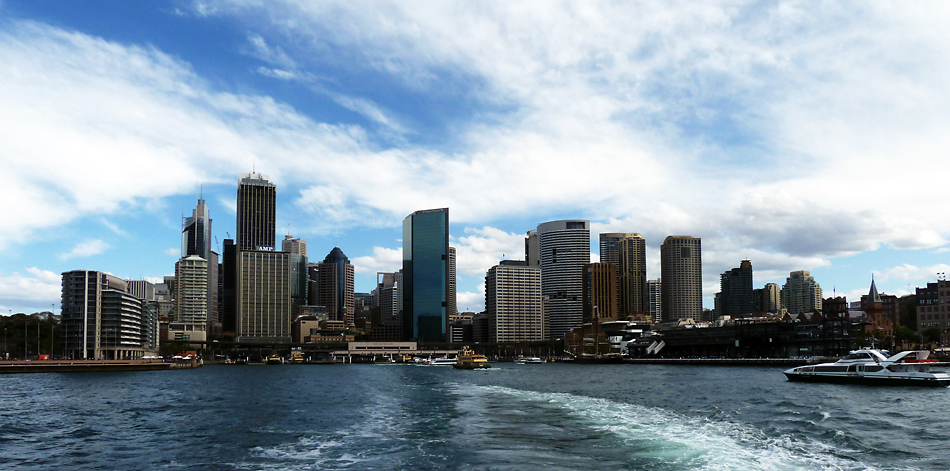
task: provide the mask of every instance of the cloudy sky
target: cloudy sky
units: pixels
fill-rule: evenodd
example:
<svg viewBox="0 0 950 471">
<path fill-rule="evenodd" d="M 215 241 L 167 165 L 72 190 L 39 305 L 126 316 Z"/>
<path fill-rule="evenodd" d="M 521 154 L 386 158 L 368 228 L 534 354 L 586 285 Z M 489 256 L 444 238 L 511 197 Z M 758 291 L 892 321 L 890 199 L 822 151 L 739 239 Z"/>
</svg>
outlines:
<svg viewBox="0 0 950 471">
<path fill-rule="evenodd" d="M 133 280 L 171 275 L 180 252 L 181 216 L 189 215 L 201 191 L 208 202 L 218 242 L 234 234 L 237 175 L 257 170 L 278 185 L 278 239 L 288 232 L 309 242 L 310 258 L 321 259 L 338 245 L 356 265 L 358 291 L 371 291 L 377 273 L 401 267 L 401 220 L 414 210 L 450 207 L 452 245 L 458 248 L 459 309 L 481 310 L 484 272 L 501 258 L 523 259 L 523 234 L 549 219 L 584 218 L 592 221 L 592 260 L 597 260 L 599 232 L 640 232 L 648 239 L 648 277 L 659 277 L 658 248 L 668 234 L 702 237 L 705 304 L 711 308 L 720 273 L 749 258 L 755 270 L 755 286 L 784 281 L 790 270 L 810 270 L 824 289 L 855 300 L 868 289 L 872 274 L 883 292 L 903 295 L 948 271 L 950 225 L 943 194 L 950 171 L 950 53 L 948 5 L 943 2 L 595 2 L 346 2 L 277 1 L 81 2 L 0 0 L 0 192 L 0 313 L 59 310 L 60 272 L 76 269 L 102 270 Z"/>
</svg>

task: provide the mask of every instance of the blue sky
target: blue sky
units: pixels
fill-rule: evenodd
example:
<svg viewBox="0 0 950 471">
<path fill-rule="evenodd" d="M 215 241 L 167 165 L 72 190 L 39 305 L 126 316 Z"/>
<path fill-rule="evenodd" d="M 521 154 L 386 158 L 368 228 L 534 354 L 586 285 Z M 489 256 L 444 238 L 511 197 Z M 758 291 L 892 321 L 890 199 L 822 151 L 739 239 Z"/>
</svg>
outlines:
<svg viewBox="0 0 950 471">
<path fill-rule="evenodd" d="M 524 233 L 549 219 L 591 219 L 594 261 L 599 232 L 640 232 L 648 239 L 648 276 L 659 277 L 658 247 L 668 234 L 702 237 L 705 305 L 711 308 L 719 274 L 750 258 L 757 286 L 784 280 L 790 270 L 810 270 L 828 295 L 834 291 L 853 300 L 867 292 L 872 272 L 881 291 L 903 295 L 947 272 L 949 226 L 942 194 L 949 168 L 950 133 L 945 130 L 950 107 L 950 42 L 945 31 L 950 15 L 945 3 L 831 2 L 330 2 L 293 1 L 63 2 L 0 0 L 0 160 L 6 204 L 0 207 L 0 314 L 59 309 L 60 272 L 76 269 L 100 270 L 133 279 L 171 275 L 180 250 L 180 224 L 203 191 L 218 241 L 233 233 L 237 175 L 256 169 L 278 184 L 278 239 L 288 232 L 307 241 L 311 259 L 321 259 L 338 245 L 357 266 L 357 291 L 371 291 L 376 273 L 400 268 L 401 220 L 413 210 L 450 207 L 452 245 L 458 249 L 459 309 L 482 309 L 484 272 L 502 258 L 522 258 Z"/>
</svg>

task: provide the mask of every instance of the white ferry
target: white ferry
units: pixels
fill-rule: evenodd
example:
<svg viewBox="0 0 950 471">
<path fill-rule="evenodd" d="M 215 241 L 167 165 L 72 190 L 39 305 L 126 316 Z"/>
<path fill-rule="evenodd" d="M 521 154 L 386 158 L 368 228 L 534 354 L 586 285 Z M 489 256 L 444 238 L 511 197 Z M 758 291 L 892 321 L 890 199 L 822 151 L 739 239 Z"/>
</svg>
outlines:
<svg viewBox="0 0 950 471">
<path fill-rule="evenodd" d="M 834 363 L 802 366 L 789 369 L 784 372 L 789 381 L 800 382 L 813 382 L 879 385 L 908 385 L 945 387 L 950 386 L 950 375 L 941 371 L 930 371 L 935 367 L 949 365 L 929 358 L 929 351 L 907 351 L 888 357 L 878 350 L 872 349 L 862 349 L 855 351 Z"/>
</svg>

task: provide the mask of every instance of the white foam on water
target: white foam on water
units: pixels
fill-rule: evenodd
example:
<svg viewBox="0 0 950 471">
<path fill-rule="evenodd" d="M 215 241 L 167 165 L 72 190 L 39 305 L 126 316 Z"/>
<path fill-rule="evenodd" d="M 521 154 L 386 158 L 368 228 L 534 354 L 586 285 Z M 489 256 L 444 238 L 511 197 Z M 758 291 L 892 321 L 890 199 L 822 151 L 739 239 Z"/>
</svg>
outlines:
<svg viewBox="0 0 950 471">
<path fill-rule="evenodd" d="M 629 447 L 632 459 L 643 459 L 665 463 L 675 469 L 726 470 L 863 470 L 876 470 L 875 466 L 834 455 L 834 447 L 814 440 L 803 441 L 783 436 L 770 438 L 750 425 L 685 416 L 662 409 L 564 393 L 548 393 L 518 390 L 499 386 L 476 386 L 486 393 L 513 396 L 519 399 L 549 404 L 569 413 L 591 429 L 607 432 L 623 440 Z"/>
</svg>

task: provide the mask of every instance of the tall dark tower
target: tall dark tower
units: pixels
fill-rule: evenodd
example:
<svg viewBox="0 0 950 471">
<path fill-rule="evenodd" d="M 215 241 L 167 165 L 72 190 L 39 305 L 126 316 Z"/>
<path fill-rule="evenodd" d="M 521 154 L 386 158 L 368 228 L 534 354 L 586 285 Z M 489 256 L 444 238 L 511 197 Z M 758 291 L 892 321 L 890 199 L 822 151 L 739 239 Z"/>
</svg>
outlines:
<svg viewBox="0 0 950 471">
<path fill-rule="evenodd" d="M 415 340 L 421 342 L 446 342 L 448 331 L 449 271 L 449 208 L 415 211 L 403 220 L 403 286 L 399 288 L 403 293 L 404 326 L 404 337 L 408 340 Z"/>
<path fill-rule="evenodd" d="M 335 247 L 318 266 L 318 305 L 326 306 L 331 319 L 345 321 L 349 325 L 354 323 L 355 307 L 354 278 L 355 268 L 339 247 Z"/>
<path fill-rule="evenodd" d="M 196 255 L 206 260 L 210 260 L 211 244 L 210 246 L 211 232 L 211 220 L 208 209 L 203 198 L 199 198 L 197 206 L 193 211 L 193 216 L 184 219 L 182 235 L 182 258 L 192 255 Z"/>
<path fill-rule="evenodd" d="M 747 260 L 742 260 L 739 267 L 732 269 L 720 275 L 720 315 L 735 317 L 750 315 L 754 309 L 753 272 L 751 261 Z"/>
<path fill-rule="evenodd" d="M 254 173 L 241 175 L 237 193 L 237 224 L 236 243 L 239 251 L 254 251 L 263 248 L 271 251 L 275 250 L 276 222 L 276 186 L 268 180 L 268 176 Z"/>
</svg>

